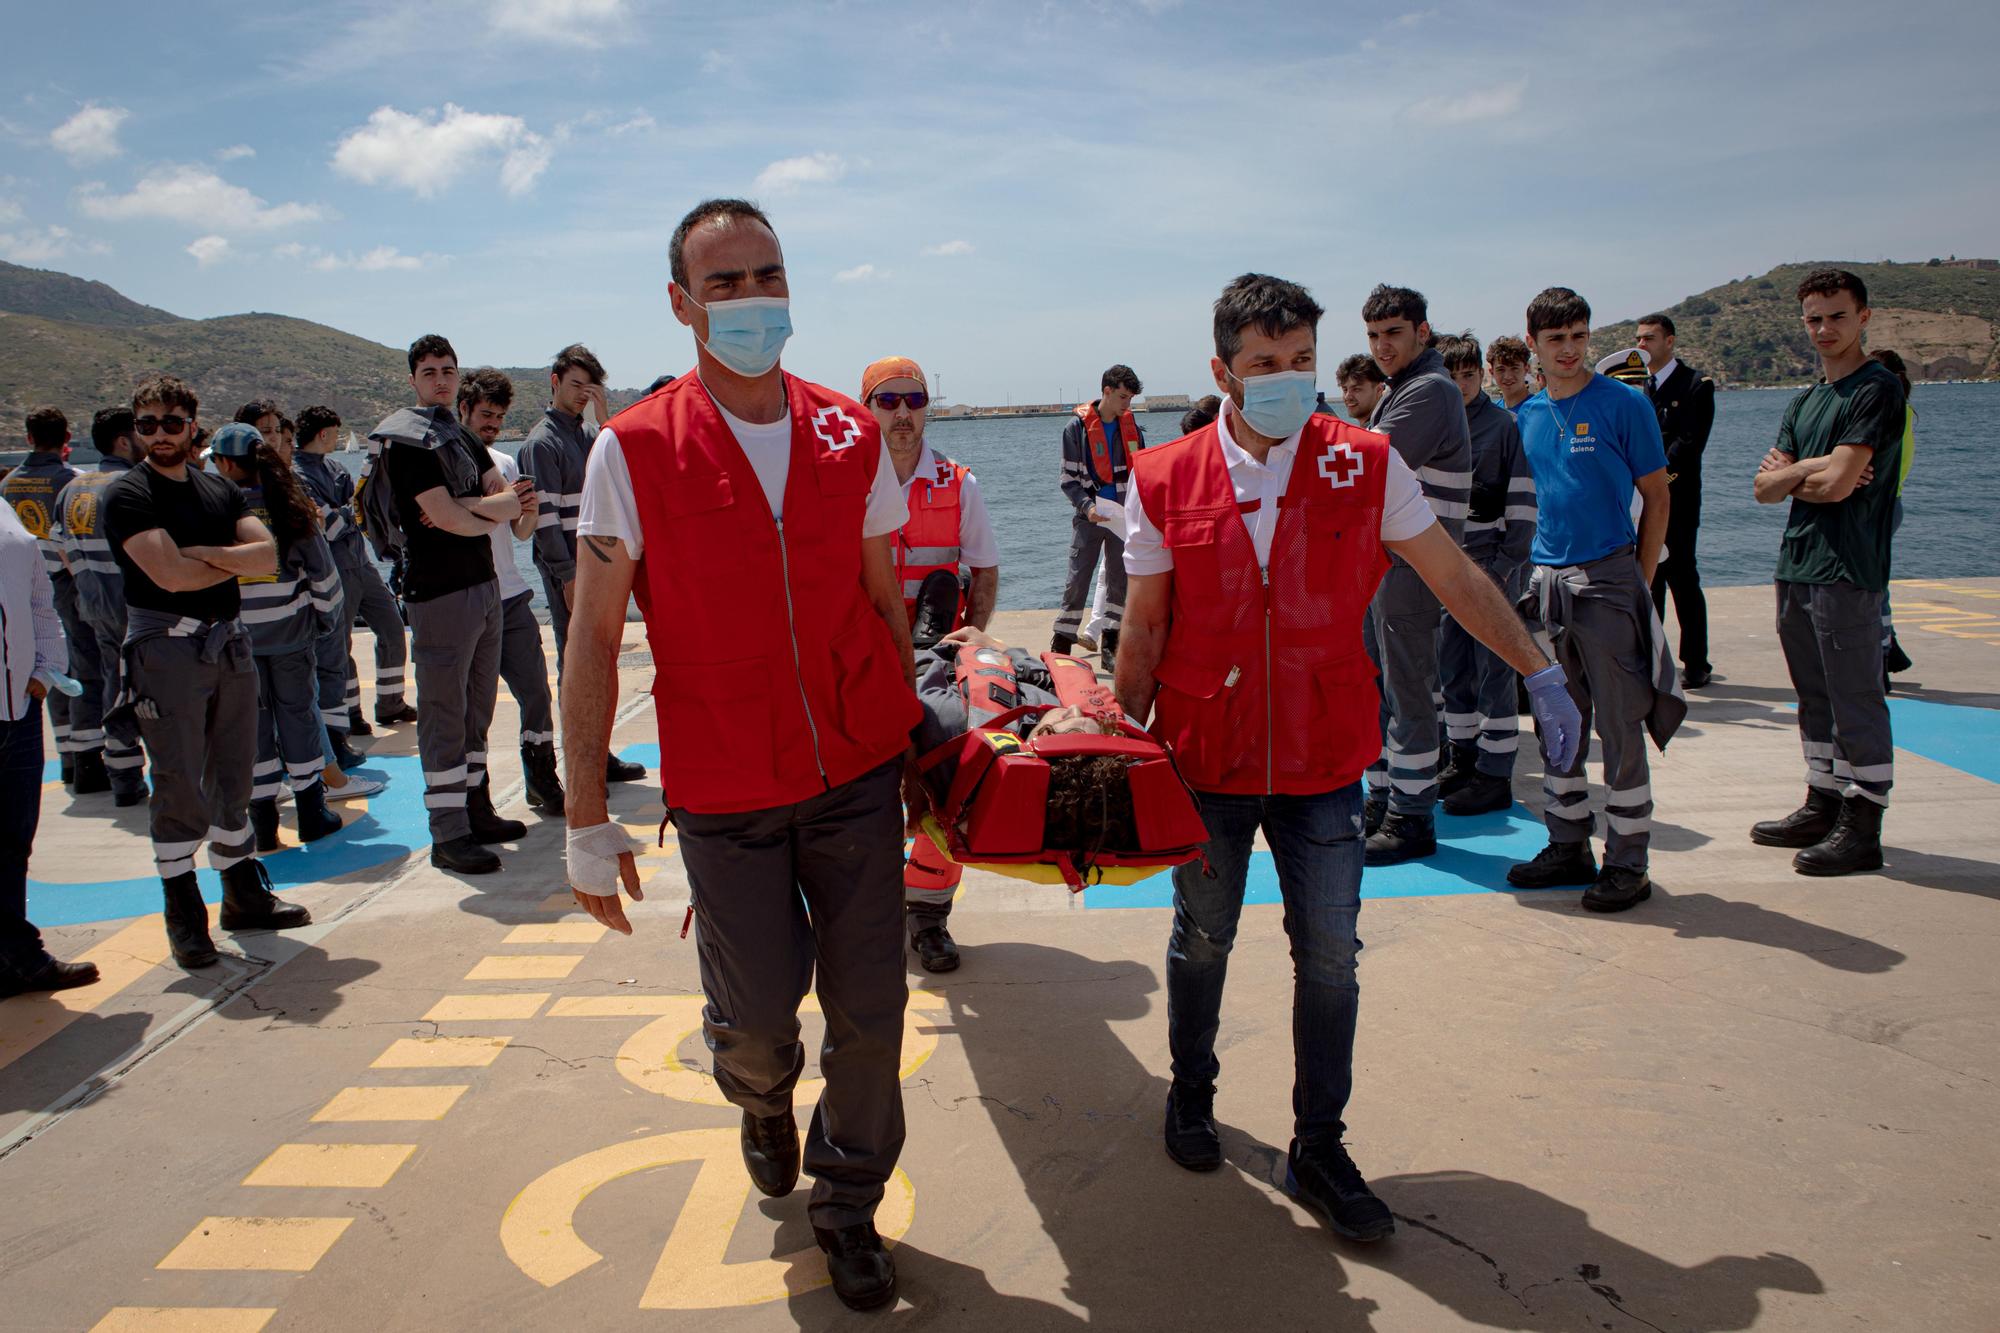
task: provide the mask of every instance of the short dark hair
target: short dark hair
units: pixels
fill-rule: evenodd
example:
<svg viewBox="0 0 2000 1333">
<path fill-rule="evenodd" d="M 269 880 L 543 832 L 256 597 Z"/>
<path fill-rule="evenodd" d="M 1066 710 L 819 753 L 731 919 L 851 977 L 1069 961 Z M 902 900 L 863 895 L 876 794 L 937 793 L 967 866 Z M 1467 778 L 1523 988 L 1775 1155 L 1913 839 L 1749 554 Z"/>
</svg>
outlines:
<svg viewBox="0 0 2000 1333">
<path fill-rule="evenodd" d="M 1483 370 L 1482 349 L 1478 340 L 1469 329 L 1458 334 L 1440 336 L 1436 346 L 1448 371 L 1455 374 L 1464 369 Z"/>
<path fill-rule="evenodd" d="M 1102 852 L 1137 851 L 1137 823 L 1128 781 L 1128 761 L 1111 755 L 1070 755 L 1051 759 L 1044 821 L 1044 846 L 1069 853 L 1072 865 L 1081 871 Z"/>
<path fill-rule="evenodd" d="M 1906 401 L 1912 392 L 1912 384 L 1904 358 L 1895 350 L 1888 348 L 1874 349 L 1869 353 L 1870 359 L 1878 362 L 1897 376 L 1901 382 Z"/>
<path fill-rule="evenodd" d="M 28 439 L 33 448 L 46 451 L 58 449 L 66 442 L 69 433 L 67 418 L 61 410 L 52 406 L 45 406 L 27 412 L 25 419 L 25 428 Z"/>
<path fill-rule="evenodd" d="M 1210 394 L 1197 401 L 1181 418 L 1180 429 L 1183 435 L 1191 434 L 1216 420 L 1220 410 L 1220 400 L 1218 395 Z"/>
<path fill-rule="evenodd" d="M 645 391 L 644 396 L 648 396 L 673 383 L 677 377 L 674 373 L 667 373 L 659 376 L 651 383 Z"/>
<path fill-rule="evenodd" d="M 1822 268 L 1810 273 L 1799 283 L 1796 294 L 1801 303 L 1809 295 L 1833 295 L 1843 291 L 1852 293 L 1857 308 L 1866 308 L 1869 302 L 1864 281 L 1851 271 L 1834 268 Z"/>
<path fill-rule="evenodd" d="M 408 365 L 410 373 L 414 374 L 419 362 L 425 358 L 448 357 L 455 367 L 458 363 L 455 350 L 447 339 L 438 334 L 426 334 L 414 341 L 408 348 Z"/>
<path fill-rule="evenodd" d="M 1135 372 L 1128 366 L 1121 364 L 1115 364 L 1103 372 L 1100 381 L 1100 389 L 1119 388 L 1138 396 L 1143 391 L 1141 383 Z"/>
<path fill-rule="evenodd" d="M 1343 385 L 1351 379 L 1359 379 L 1377 383 L 1386 383 L 1386 377 L 1371 355 L 1364 353 L 1354 353 L 1343 359 L 1335 371 L 1335 385 Z"/>
<path fill-rule="evenodd" d="M 1325 311 L 1302 285 L 1265 274 L 1245 273 L 1232 280 L 1223 290 L 1213 306 L 1213 335 L 1215 354 L 1227 367 L 1241 350 L 1243 330 L 1252 326 L 1273 339 L 1302 326 L 1312 330 L 1316 340 L 1317 324 Z"/>
<path fill-rule="evenodd" d="M 482 402 L 490 403 L 504 411 L 512 405 L 513 387 L 511 381 L 502 371 L 492 367 L 479 367 L 462 375 L 457 395 L 457 406 L 461 413 Z"/>
<path fill-rule="evenodd" d="M 555 355 L 551 368 L 551 375 L 559 379 L 572 369 L 581 369 L 587 374 L 593 384 L 601 385 L 605 383 L 606 373 L 599 359 L 582 343 L 574 343 L 564 348 Z"/>
<path fill-rule="evenodd" d="M 91 435 L 93 446 L 100 454 L 108 456 L 118 439 L 134 436 L 135 429 L 135 414 L 128 405 L 100 408 L 94 415 L 91 427 Z"/>
<path fill-rule="evenodd" d="M 302 409 L 299 414 L 297 426 L 297 442 L 301 445 L 309 444 L 325 431 L 338 428 L 341 424 L 341 418 L 332 408 L 322 405 L 311 405 Z"/>
<path fill-rule="evenodd" d="M 236 423 L 255 425 L 263 416 L 270 415 L 282 418 L 282 411 L 274 399 L 265 398 L 247 402 L 238 408 L 233 419 Z"/>
<path fill-rule="evenodd" d="M 1517 364 L 1525 367 L 1531 361 L 1531 352 L 1524 339 L 1511 335 L 1502 335 L 1487 345 L 1486 354 L 1489 365 L 1500 365 Z"/>
<path fill-rule="evenodd" d="M 1669 337 L 1677 337 L 1677 332 L 1675 324 L 1671 316 L 1663 312 L 1656 312 L 1641 317 L 1636 321 L 1636 325 L 1656 325 Z"/>
<path fill-rule="evenodd" d="M 684 253 L 686 240 L 693 230 L 707 222 L 718 219 L 734 219 L 756 221 L 775 235 L 775 230 L 766 214 L 755 203 L 739 198 L 710 198 L 697 203 L 681 220 L 672 234 L 668 254 L 671 280 L 684 291 L 688 290 L 689 282 Z"/>
<path fill-rule="evenodd" d="M 1370 293 L 1364 302 L 1361 314 L 1365 323 L 1400 318 L 1409 321 L 1413 326 L 1426 323 L 1428 319 L 1427 299 L 1415 289 L 1378 284 Z"/>
<path fill-rule="evenodd" d="M 1525 308 L 1528 336 L 1533 337 L 1546 330 L 1565 328 L 1579 322 L 1588 325 L 1591 319 L 1591 311 L 1587 302 L 1573 290 L 1566 287 L 1549 287 L 1538 294 Z"/>
<path fill-rule="evenodd" d="M 157 372 L 144 377 L 135 388 L 130 405 L 136 415 L 141 408 L 151 405 L 180 410 L 193 417 L 198 411 L 198 399 L 192 387 L 177 376 Z"/>
</svg>

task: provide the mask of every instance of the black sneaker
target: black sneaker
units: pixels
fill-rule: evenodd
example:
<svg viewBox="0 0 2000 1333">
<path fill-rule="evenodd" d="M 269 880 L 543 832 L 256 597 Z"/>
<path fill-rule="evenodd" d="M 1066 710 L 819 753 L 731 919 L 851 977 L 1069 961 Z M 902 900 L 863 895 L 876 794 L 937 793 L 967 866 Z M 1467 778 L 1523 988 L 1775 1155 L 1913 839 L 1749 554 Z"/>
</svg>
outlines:
<svg viewBox="0 0 2000 1333">
<path fill-rule="evenodd" d="M 1607 864 L 1582 896 L 1581 905 L 1588 910 L 1604 913 L 1625 911 L 1651 896 L 1651 882 L 1646 872 Z"/>
<path fill-rule="evenodd" d="M 1325 1220 L 1333 1231 L 1346 1239 L 1365 1243 L 1383 1240 L 1395 1232 L 1394 1218 L 1386 1204 L 1373 1193 L 1341 1143 L 1304 1151 L 1295 1138 L 1289 1152 L 1284 1190 Z"/>
<path fill-rule="evenodd" d="M 1461 817 L 1506 810 L 1513 804 L 1512 781 L 1508 778 L 1480 772 L 1475 772 L 1441 800 L 1441 806 L 1447 814 Z"/>
<path fill-rule="evenodd" d="M 947 929 L 941 923 L 917 929 L 911 936 L 911 945 L 925 971 L 933 973 L 955 971 L 961 963 L 960 954 Z"/>
<path fill-rule="evenodd" d="M 1561 887 L 1594 885 L 1598 877 L 1598 868 L 1588 840 L 1573 843 L 1552 841 L 1531 861 L 1514 865 L 1507 873 L 1507 882 L 1516 889 L 1548 889 Z"/>
<path fill-rule="evenodd" d="M 774 1198 L 787 1196 L 795 1188 L 801 1167 L 801 1149 L 794 1115 L 789 1109 L 781 1114 L 765 1117 L 758 1117 L 746 1111 L 743 1116 L 740 1137 L 741 1152 L 747 1173 L 761 1193 Z"/>
<path fill-rule="evenodd" d="M 1684 690 L 1703 689 L 1712 682 L 1712 669 L 1706 666 L 1696 668 L 1687 668 L 1682 673 L 1682 685 Z"/>
<path fill-rule="evenodd" d="M 1217 1170 L 1223 1159 L 1218 1130 L 1213 1115 L 1214 1085 L 1181 1082 L 1176 1079 L 1170 1087 L 1165 1113 L 1164 1142 L 1167 1153 L 1176 1163 L 1189 1170 L 1203 1172 Z"/>
<path fill-rule="evenodd" d="M 1364 865 L 1377 867 L 1397 864 L 1434 855 L 1437 849 L 1433 820 L 1428 815 L 1418 816 L 1389 811 L 1378 829 L 1367 838 L 1364 850 Z"/>
<path fill-rule="evenodd" d="M 614 755 L 607 755 L 606 770 L 606 782 L 631 782 L 643 780 L 647 774 L 646 768 L 638 763 L 622 760 Z"/>
<path fill-rule="evenodd" d="M 894 1264 L 872 1223 L 864 1222 L 834 1229 L 814 1227 L 815 1240 L 827 1257 L 828 1269 L 836 1295 L 851 1310 L 872 1310 L 895 1301 L 897 1288 Z"/>
<path fill-rule="evenodd" d="M 1371 789 L 1365 800 L 1363 812 L 1363 824 L 1362 831 L 1364 838 L 1373 836 L 1381 827 L 1387 814 L 1388 802 L 1386 791 L 1377 792 Z"/>
</svg>

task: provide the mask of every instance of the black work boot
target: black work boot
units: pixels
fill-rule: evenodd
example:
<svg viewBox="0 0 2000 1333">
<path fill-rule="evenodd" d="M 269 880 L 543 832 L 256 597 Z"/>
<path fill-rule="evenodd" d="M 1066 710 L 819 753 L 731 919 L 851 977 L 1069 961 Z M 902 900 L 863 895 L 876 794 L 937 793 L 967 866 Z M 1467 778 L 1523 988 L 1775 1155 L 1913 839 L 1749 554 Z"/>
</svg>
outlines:
<svg viewBox="0 0 2000 1333">
<path fill-rule="evenodd" d="M 565 813 L 565 795 L 557 769 L 553 742 L 525 742 L 521 747 L 522 764 L 526 784 L 525 798 L 528 805 L 549 816 L 559 816 Z"/>
<path fill-rule="evenodd" d="M 489 784 L 483 781 L 479 786 L 468 789 L 466 807 L 473 839 L 482 844 L 502 843 L 523 838 L 527 830 L 523 822 L 498 816 L 492 804 Z"/>
<path fill-rule="evenodd" d="M 1337 1234 L 1349 1240 L 1366 1243 L 1382 1240 L 1394 1234 L 1395 1220 L 1387 1205 L 1374 1194 L 1341 1143 L 1305 1148 L 1294 1138 L 1288 1153 L 1285 1191 L 1322 1217 Z"/>
<path fill-rule="evenodd" d="M 329 744 L 334 764 L 343 771 L 360 767 L 364 758 L 349 745 L 346 731 L 328 729 Z"/>
<path fill-rule="evenodd" d="M 1060 654 L 1072 654 L 1076 645 L 1076 639 L 1074 635 L 1058 633 L 1053 635 L 1051 651 Z"/>
<path fill-rule="evenodd" d="M 1378 789 L 1370 788 L 1365 798 L 1362 831 L 1364 838 L 1372 836 L 1381 828 L 1388 810 L 1388 798 L 1386 789 Z"/>
<path fill-rule="evenodd" d="M 1901 673 L 1910 670 L 1914 663 L 1901 646 L 1893 630 L 1889 642 L 1884 651 L 1884 663 L 1885 673 Z"/>
<path fill-rule="evenodd" d="M 124 808 L 144 803 L 149 799 L 150 791 L 143 778 L 135 782 L 125 785 L 114 783 L 113 790 L 114 806 Z"/>
<path fill-rule="evenodd" d="M 787 1196 L 796 1187 L 801 1165 L 801 1147 L 793 1112 L 789 1109 L 779 1114 L 763 1118 L 744 1111 L 740 1133 L 740 1145 L 746 1170 L 759 1191 L 769 1197 L 777 1198 Z"/>
<path fill-rule="evenodd" d="M 418 716 L 416 708 L 401 700 L 387 706 L 378 700 L 374 713 L 374 720 L 377 725 L 395 725 L 403 723 L 414 723 Z"/>
<path fill-rule="evenodd" d="M 1167 1154 L 1178 1164 L 1191 1171 L 1206 1172 L 1216 1170 L 1223 1160 L 1219 1134 L 1213 1114 L 1215 1087 L 1211 1084 L 1196 1084 L 1175 1080 L 1170 1087 L 1166 1107 L 1163 1138 Z"/>
<path fill-rule="evenodd" d="M 1651 897 L 1651 884 L 1648 872 L 1607 864 L 1581 898 L 1581 905 L 1587 910 L 1603 913 L 1624 911 Z"/>
<path fill-rule="evenodd" d="M 348 709 L 348 724 L 347 731 L 349 735 L 361 737 L 370 736 L 374 734 L 372 725 L 367 721 L 364 711 L 358 705 Z"/>
<path fill-rule="evenodd" d="M 871 1310 L 892 1303 L 896 1297 L 896 1275 L 892 1257 L 887 1253 L 872 1222 L 864 1222 L 834 1229 L 814 1227 L 816 1241 L 827 1257 L 828 1269 L 836 1295 L 851 1310 Z"/>
<path fill-rule="evenodd" d="M 1115 678 L 1116 660 L 1120 635 L 1120 631 L 1116 629 L 1108 629 L 1103 633 L 1100 654 L 1100 663 L 1102 671 L 1107 675 Z"/>
<path fill-rule="evenodd" d="M 615 755 L 608 754 L 606 764 L 606 782 L 629 782 L 643 780 L 647 774 L 646 768 L 638 763 L 621 760 Z"/>
<path fill-rule="evenodd" d="M 1760 845 L 1799 848 L 1809 848 L 1821 842 L 1832 832 L 1841 812 L 1842 800 L 1836 791 L 1809 785 L 1804 805 L 1782 818 L 1754 824 L 1750 832 L 1751 841 Z"/>
<path fill-rule="evenodd" d="M 1884 862 L 1880 840 L 1881 825 L 1885 807 L 1862 796 L 1843 798 L 1837 823 L 1824 840 L 1797 853 L 1792 864 L 1798 873 L 1813 876 L 1835 876 L 1882 869 Z"/>
<path fill-rule="evenodd" d="M 1363 863 L 1368 866 L 1386 866 L 1432 856 L 1437 851 L 1434 822 L 1429 815 L 1413 815 L 1389 810 L 1376 831 L 1366 839 Z"/>
<path fill-rule="evenodd" d="M 1447 797 L 1476 775 L 1477 748 L 1475 742 L 1449 742 L 1445 763 L 1438 772 L 1438 782 L 1440 797 Z"/>
<path fill-rule="evenodd" d="M 1443 798 L 1441 804 L 1446 813 L 1456 816 L 1466 816 L 1505 810 L 1513 805 L 1513 792 L 1511 779 L 1476 771 Z"/>
<path fill-rule="evenodd" d="M 279 824 L 279 814 L 275 798 L 259 798 L 251 801 L 249 807 L 249 817 L 253 832 L 255 850 L 260 853 L 274 852 L 280 849 Z"/>
<path fill-rule="evenodd" d="M 0 979 L 0 1000 L 23 994 L 56 992 L 95 984 L 102 979 L 97 965 L 88 961 L 66 962 L 50 957 L 38 967 L 11 980 Z"/>
<path fill-rule="evenodd" d="M 272 893 L 268 873 L 257 858 L 249 857 L 221 871 L 224 890 L 219 924 L 226 930 L 282 930 L 307 926 L 311 921 L 310 912 L 303 906 L 283 901 Z"/>
<path fill-rule="evenodd" d="M 932 973 L 948 972 L 958 969 L 961 959 L 959 951 L 942 917 L 912 915 L 908 921 L 911 945 L 925 971 Z"/>
<path fill-rule="evenodd" d="M 110 790 L 110 781 L 101 750 L 93 750 L 78 753 L 75 757 L 74 793 L 79 795 L 102 793 Z"/>
<path fill-rule="evenodd" d="M 60 776 L 62 784 L 66 786 L 73 786 L 75 779 L 75 759 L 73 753 L 65 752 L 60 755 L 59 762 Z"/>
<path fill-rule="evenodd" d="M 928 574 L 921 583 L 914 599 L 914 617 L 911 630 L 913 647 L 919 651 L 931 648 L 954 629 L 962 594 L 960 579 L 955 570 L 937 569 Z"/>
<path fill-rule="evenodd" d="M 1598 879 L 1598 868 L 1588 840 L 1573 842 L 1551 841 L 1531 861 L 1514 865 L 1507 872 L 1507 882 L 1515 888 L 1536 889 L 1593 885 Z"/>
<path fill-rule="evenodd" d="M 218 957 L 209 934 L 207 908 L 201 897 L 195 873 L 188 871 L 163 881 L 165 928 L 172 955 L 177 965 L 187 969 L 205 968 L 214 964 Z"/>
<path fill-rule="evenodd" d="M 435 867 L 467 874 L 481 874 L 498 872 L 502 867 L 501 859 L 468 834 L 439 843 L 433 843 L 430 854 L 430 862 Z"/>
<path fill-rule="evenodd" d="M 293 793 L 300 842 L 311 842 L 329 835 L 343 827 L 342 817 L 329 809 L 327 804 L 324 783 L 318 779 Z"/>
</svg>

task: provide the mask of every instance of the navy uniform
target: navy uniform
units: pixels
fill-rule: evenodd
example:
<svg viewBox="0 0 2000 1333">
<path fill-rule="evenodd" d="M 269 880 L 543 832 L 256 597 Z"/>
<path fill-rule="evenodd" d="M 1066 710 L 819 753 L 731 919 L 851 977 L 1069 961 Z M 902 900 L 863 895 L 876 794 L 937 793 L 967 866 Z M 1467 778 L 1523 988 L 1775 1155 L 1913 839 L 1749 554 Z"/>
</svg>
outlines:
<svg viewBox="0 0 2000 1333">
<path fill-rule="evenodd" d="M 0 482 L 0 494 L 13 508 L 25 528 L 38 539 L 54 591 L 55 605 L 69 647 L 70 675 L 84 686 L 84 692 L 74 698 L 52 691 L 47 702 L 64 781 L 77 783 L 79 793 L 104 791 L 110 788 L 103 757 L 104 736 L 100 700 L 101 683 L 95 635 L 87 633 L 79 617 L 74 579 L 63 563 L 56 520 L 59 493 L 77 474 L 58 450 L 37 450 Z"/>
<path fill-rule="evenodd" d="M 105 455 L 94 472 L 79 473 L 58 493 L 56 515 L 60 541 L 73 582 L 80 628 L 79 639 L 92 639 L 100 675 L 95 705 L 104 730 L 103 761 L 116 805 L 133 806 L 147 797 L 144 754 L 136 721 L 129 714 L 113 716 L 112 703 L 123 685 L 122 647 L 127 631 L 124 580 L 103 530 L 103 504 L 106 488 L 134 465 L 120 456 Z"/>
<path fill-rule="evenodd" d="M 365 540 L 354 519 L 355 482 L 351 474 L 325 456 L 300 450 L 295 456 L 295 469 L 306 490 L 320 508 L 324 534 L 340 578 L 345 611 L 336 630 L 342 639 L 345 670 L 341 701 L 349 718 L 344 728 L 360 732 L 361 705 L 358 677 L 351 655 L 353 617 L 358 613 L 374 635 L 376 667 L 375 721 L 385 723 L 410 720 L 411 712 L 405 700 L 406 627 L 393 597 L 370 558 Z"/>
<path fill-rule="evenodd" d="M 553 704 L 540 625 L 533 611 L 533 592 L 519 572 L 514 559 L 513 535 L 509 524 L 495 525 L 491 538 L 502 609 L 500 672 L 519 708 L 520 746 L 528 804 L 553 817 L 564 813 L 565 798 L 555 760 Z M 488 454 L 504 482 L 510 485 L 521 476 L 515 460 L 499 450 L 488 447 Z"/>
<path fill-rule="evenodd" d="M 550 405 L 517 451 L 520 474 L 533 477 L 539 508 L 532 552 L 534 564 L 542 577 L 557 650 L 558 675 L 563 661 L 570 615 L 562 587 L 576 578 L 577 532 L 585 472 L 594 437 L 580 418 Z"/>
</svg>

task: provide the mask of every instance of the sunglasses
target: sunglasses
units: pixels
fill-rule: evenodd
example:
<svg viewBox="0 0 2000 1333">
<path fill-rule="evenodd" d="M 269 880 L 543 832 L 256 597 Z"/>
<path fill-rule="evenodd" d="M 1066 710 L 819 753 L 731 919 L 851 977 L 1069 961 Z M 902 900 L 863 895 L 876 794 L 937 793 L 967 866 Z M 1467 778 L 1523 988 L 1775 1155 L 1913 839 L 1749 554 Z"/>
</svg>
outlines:
<svg viewBox="0 0 2000 1333">
<path fill-rule="evenodd" d="M 926 407 L 928 402 L 928 394 L 922 391 L 902 392 L 881 391 L 872 396 L 875 404 L 892 411 L 905 404 L 912 410 L 920 410 Z"/>
<path fill-rule="evenodd" d="M 143 437 L 149 437 L 157 433 L 163 433 L 169 435 L 178 435 L 192 423 L 193 418 L 177 415 L 142 416 L 135 419 L 134 426 L 136 434 Z"/>
</svg>

